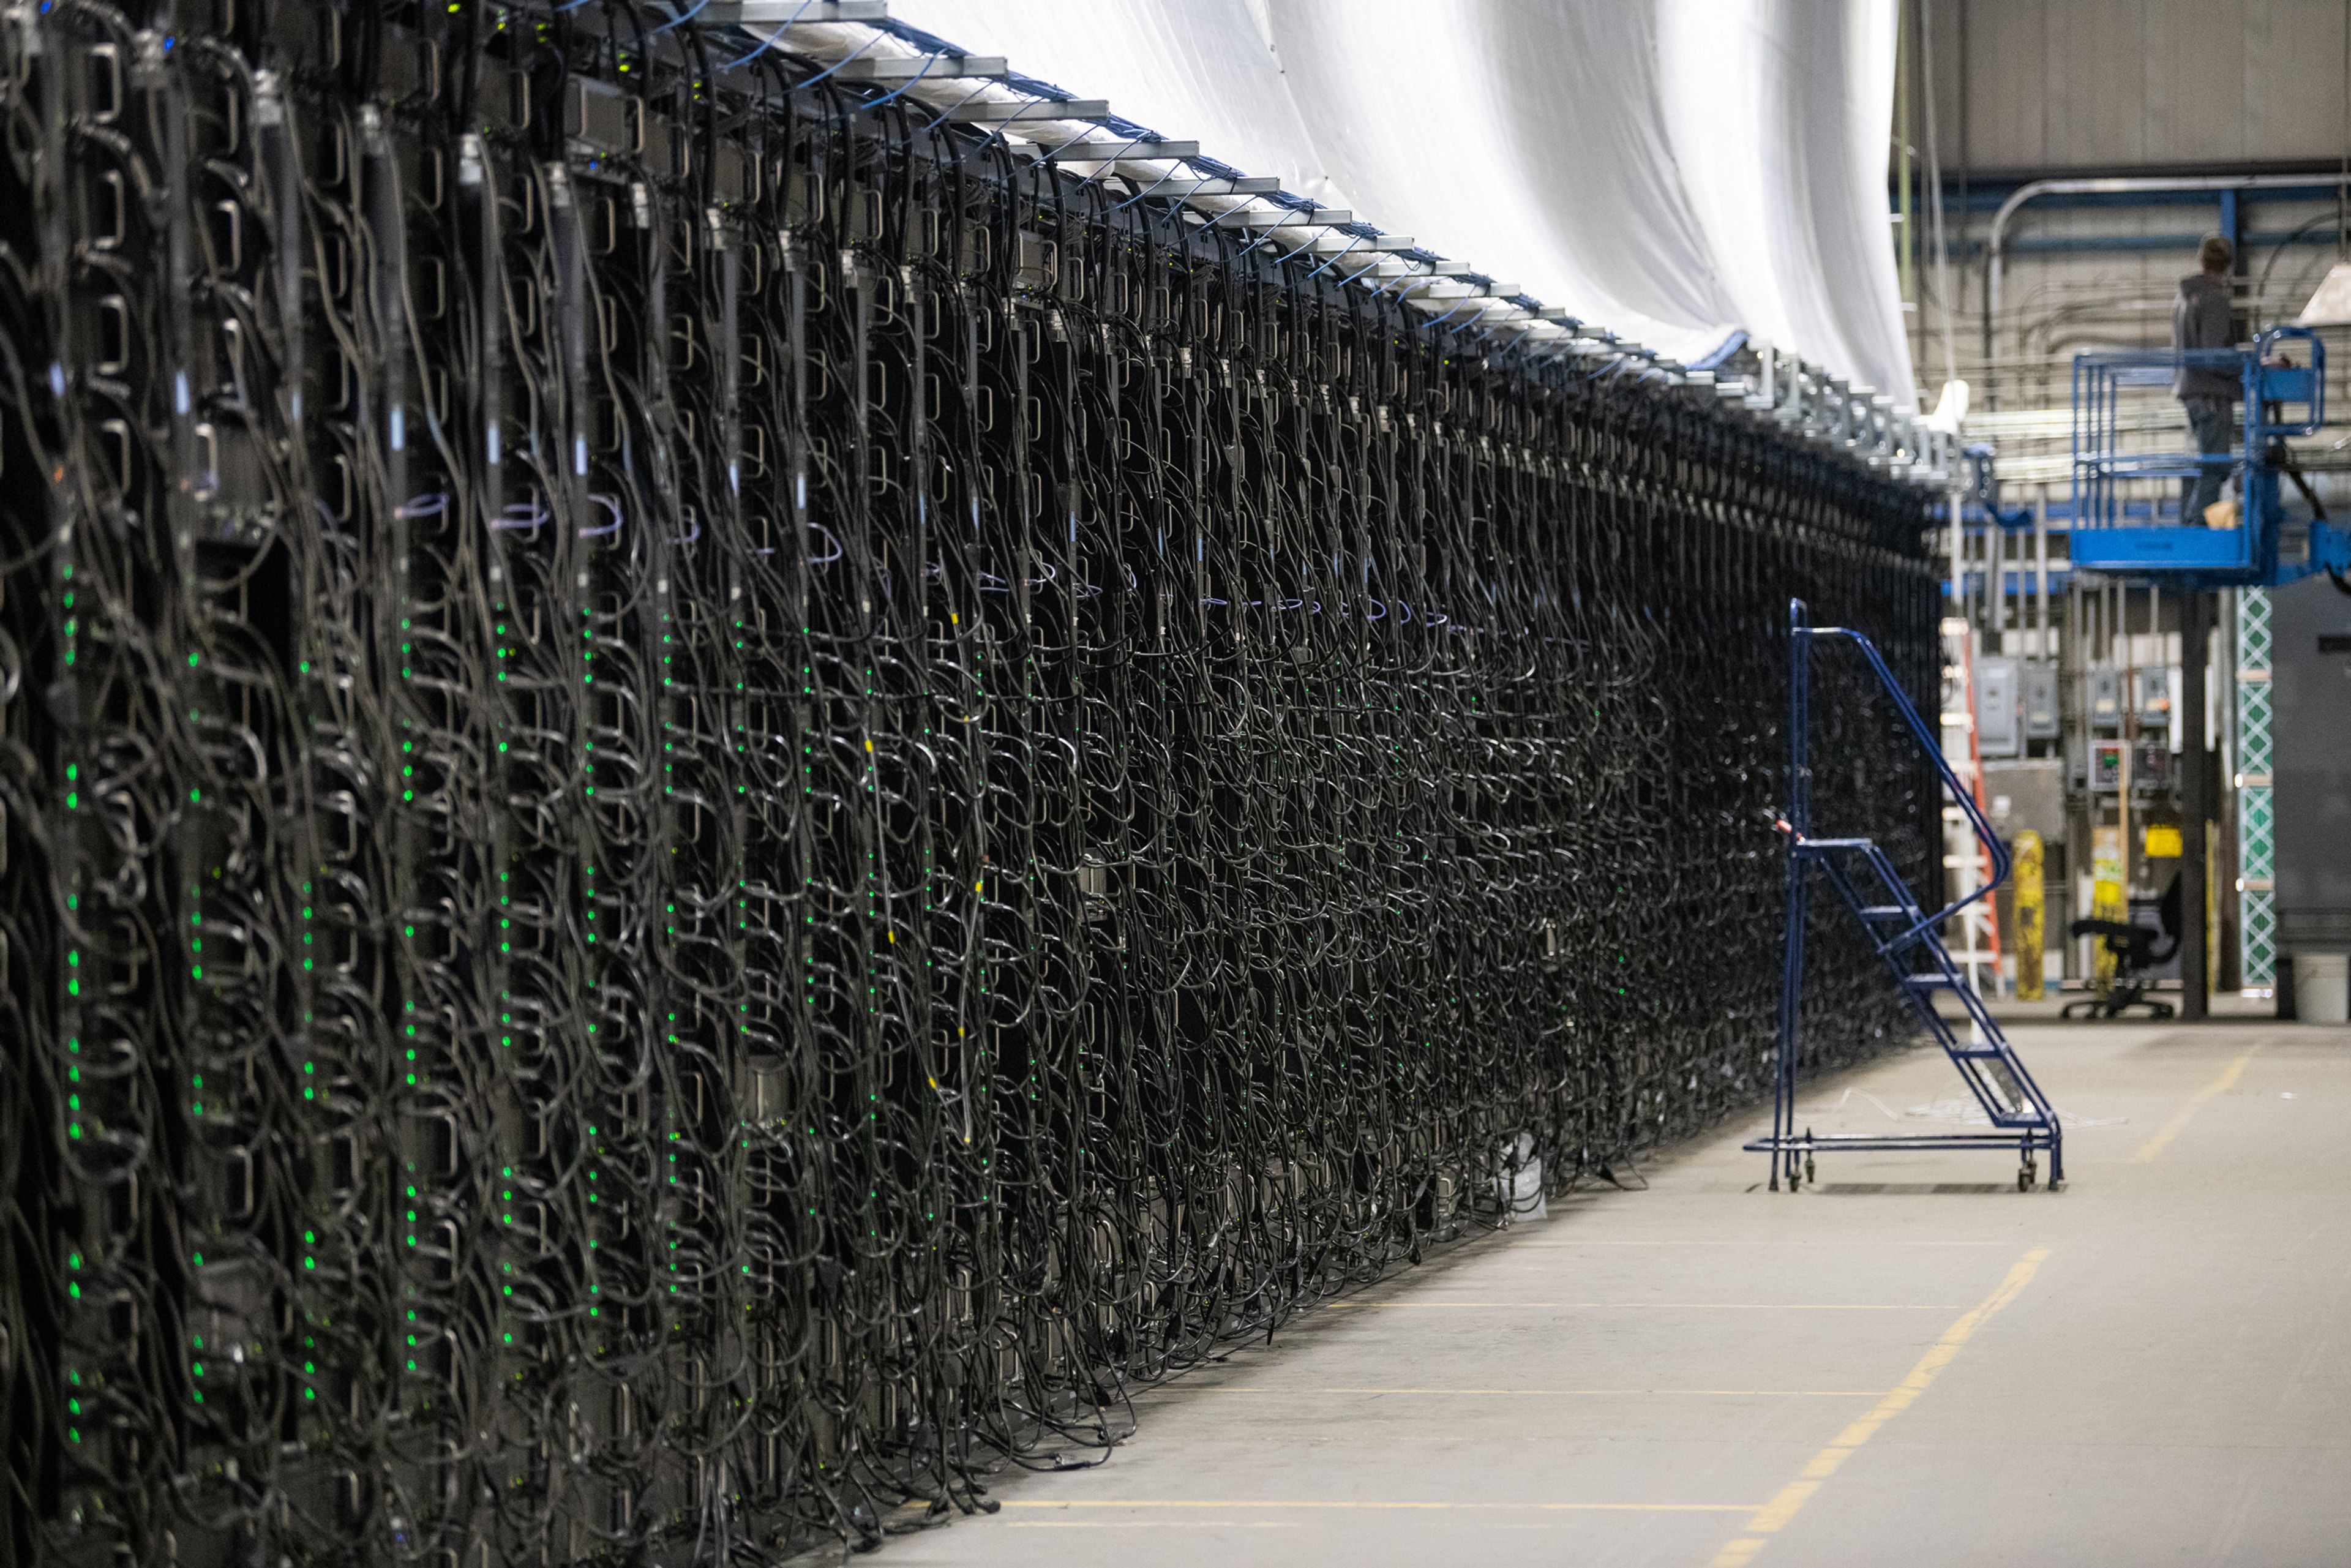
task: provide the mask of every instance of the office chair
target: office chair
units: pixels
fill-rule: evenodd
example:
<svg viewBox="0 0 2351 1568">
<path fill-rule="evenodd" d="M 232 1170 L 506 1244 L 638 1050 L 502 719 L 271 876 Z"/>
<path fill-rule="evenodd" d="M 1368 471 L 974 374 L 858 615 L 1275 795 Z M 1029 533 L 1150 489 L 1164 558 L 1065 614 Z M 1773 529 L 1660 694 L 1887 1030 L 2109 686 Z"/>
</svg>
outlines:
<svg viewBox="0 0 2351 1568">
<path fill-rule="evenodd" d="M 2174 1018 L 2174 1006 L 2146 995 L 2154 983 L 2151 971 L 2179 951 L 2181 924 L 2181 884 L 2176 873 L 2158 903 L 2159 929 L 2109 920 L 2084 919 L 2074 921 L 2068 929 L 2073 936 L 2097 936 L 2116 959 L 2116 971 L 2106 995 L 2068 1002 L 2061 1010 L 2061 1018 L 2071 1019 L 2080 1008 L 2087 1018 L 2120 1019 L 2130 1007 L 2146 1006 L 2152 1020 Z"/>
</svg>

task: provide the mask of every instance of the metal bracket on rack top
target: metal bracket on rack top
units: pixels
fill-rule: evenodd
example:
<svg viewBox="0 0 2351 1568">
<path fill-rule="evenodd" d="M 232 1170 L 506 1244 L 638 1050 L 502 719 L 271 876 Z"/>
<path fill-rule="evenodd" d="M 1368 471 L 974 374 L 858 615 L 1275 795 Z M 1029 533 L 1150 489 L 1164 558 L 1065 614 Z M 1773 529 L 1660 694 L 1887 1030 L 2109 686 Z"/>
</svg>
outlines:
<svg viewBox="0 0 2351 1568">
<path fill-rule="evenodd" d="M 1332 255 L 1353 253 L 1391 253 L 1406 252 L 1417 248 L 1417 242 L 1411 235 L 1362 235 L 1341 233 L 1325 233 L 1316 237 L 1308 248 L 1311 254 Z"/>
<path fill-rule="evenodd" d="M 946 110 L 946 117 L 950 122 L 988 125 L 1000 125 L 1024 121 L 1090 121 L 1109 119 L 1110 110 L 1106 99 L 1073 100 L 1034 99 L 1020 101 L 990 101 L 962 104 Z"/>
<path fill-rule="evenodd" d="M 1125 141 L 1072 141 L 1049 148 L 1040 148 L 1037 156 L 1050 162 L 1107 163 L 1155 161 L 1180 162 L 1200 156 L 1199 143 L 1193 141 L 1130 140 Z M 1278 180 L 1269 189 L 1279 190 Z"/>
<path fill-rule="evenodd" d="M 1448 278 L 1432 278 L 1426 283 L 1398 290 L 1399 294 L 1417 301 L 1444 301 L 1474 298 L 1511 299 L 1524 293 L 1518 284 L 1462 282 Z"/>
<path fill-rule="evenodd" d="M 1211 226 L 1256 229 L 1290 228 L 1330 228 L 1348 225 L 1355 221 L 1352 213 L 1337 209 L 1301 209 L 1280 208 L 1270 210 L 1251 210 L 1237 209 L 1221 213 L 1211 219 Z"/>
<path fill-rule="evenodd" d="M 983 78 L 1000 79 L 1009 74 L 1008 60 L 1000 57 L 957 56 L 945 53 L 850 58 L 832 68 L 843 82 L 886 83 Z"/>
<path fill-rule="evenodd" d="M 789 26 L 850 24 L 877 24 L 888 21 L 887 0 L 711 0 L 696 18 L 712 26 Z"/>
</svg>

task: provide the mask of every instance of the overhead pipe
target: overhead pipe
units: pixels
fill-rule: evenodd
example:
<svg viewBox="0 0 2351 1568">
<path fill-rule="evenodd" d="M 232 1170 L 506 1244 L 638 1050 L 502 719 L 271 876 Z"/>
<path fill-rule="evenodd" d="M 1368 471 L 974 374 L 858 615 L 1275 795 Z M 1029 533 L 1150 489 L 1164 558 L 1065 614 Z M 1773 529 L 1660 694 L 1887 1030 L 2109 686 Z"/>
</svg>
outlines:
<svg viewBox="0 0 2351 1568">
<path fill-rule="evenodd" d="M 2308 187 L 2314 183 L 2310 175 L 2263 175 L 2176 177 L 2137 176 L 2057 178 L 2032 181 L 2017 188 L 1995 212 L 1988 235 L 1989 265 L 1982 345 L 1987 375 L 1996 399 L 2000 381 L 1992 370 L 1994 325 L 2001 308 L 2004 264 L 2004 232 L 2010 217 L 2026 203 L 2048 194 L 2116 194 L 2135 192 L 2231 191 Z"/>
</svg>

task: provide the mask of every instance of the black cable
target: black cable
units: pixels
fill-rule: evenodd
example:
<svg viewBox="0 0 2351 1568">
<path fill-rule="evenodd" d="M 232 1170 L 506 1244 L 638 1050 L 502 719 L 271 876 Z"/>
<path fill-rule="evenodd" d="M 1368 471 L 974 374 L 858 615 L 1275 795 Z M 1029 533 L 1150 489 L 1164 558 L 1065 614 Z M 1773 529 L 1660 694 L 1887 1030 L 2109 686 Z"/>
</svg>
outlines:
<svg viewBox="0 0 2351 1568">
<path fill-rule="evenodd" d="M 864 1543 L 987 1502 L 995 1469 L 1091 1464 L 1133 1427 L 1131 1396 L 1507 1214 L 1527 1172 L 1558 1193 L 1753 1104 L 1769 1079 L 1778 974 L 1783 602 L 1871 633 L 1919 691 L 1936 680 L 1936 588 L 1917 494 L 1646 374 L 1590 373 L 1362 287 L 1106 177 L 1081 183 L 882 88 L 618 0 L 508 7 L 238 5 L 234 35 L 190 29 L 158 57 L 119 10 L 62 0 L 0 56 L 0 1248 L 1 1563 L 751 1560 L 832 1535 Z M 1823 671 L 1818 809 L 1926 868 L 1937 795 L 1865 683 Z M 1872 956 L 1831 926 L 1815 932 L 1806 1039 L 1820 1065 L 1880 1051 L 1907 1027 Z"/>
</svg>

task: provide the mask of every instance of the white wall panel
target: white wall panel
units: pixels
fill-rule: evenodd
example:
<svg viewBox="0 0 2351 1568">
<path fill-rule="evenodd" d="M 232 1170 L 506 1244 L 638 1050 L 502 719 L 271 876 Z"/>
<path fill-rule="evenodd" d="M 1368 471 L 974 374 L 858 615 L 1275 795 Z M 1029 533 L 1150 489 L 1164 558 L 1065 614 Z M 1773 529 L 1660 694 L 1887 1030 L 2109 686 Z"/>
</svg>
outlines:
<svg viewBox="0 0 2351 1568">
<path fill-rule="evenodd" d="M 1935 33 L 1938 106 L 1947 137 L 1946 171 L 2072 168 L 2096 169 L 2339 158 L 2346 146 L 2346 11 L 2343 0 L 1926 0 Z M 1961 157 L 1960 44 L 1965 39 L 1965 158 Z"/>
</svg>

